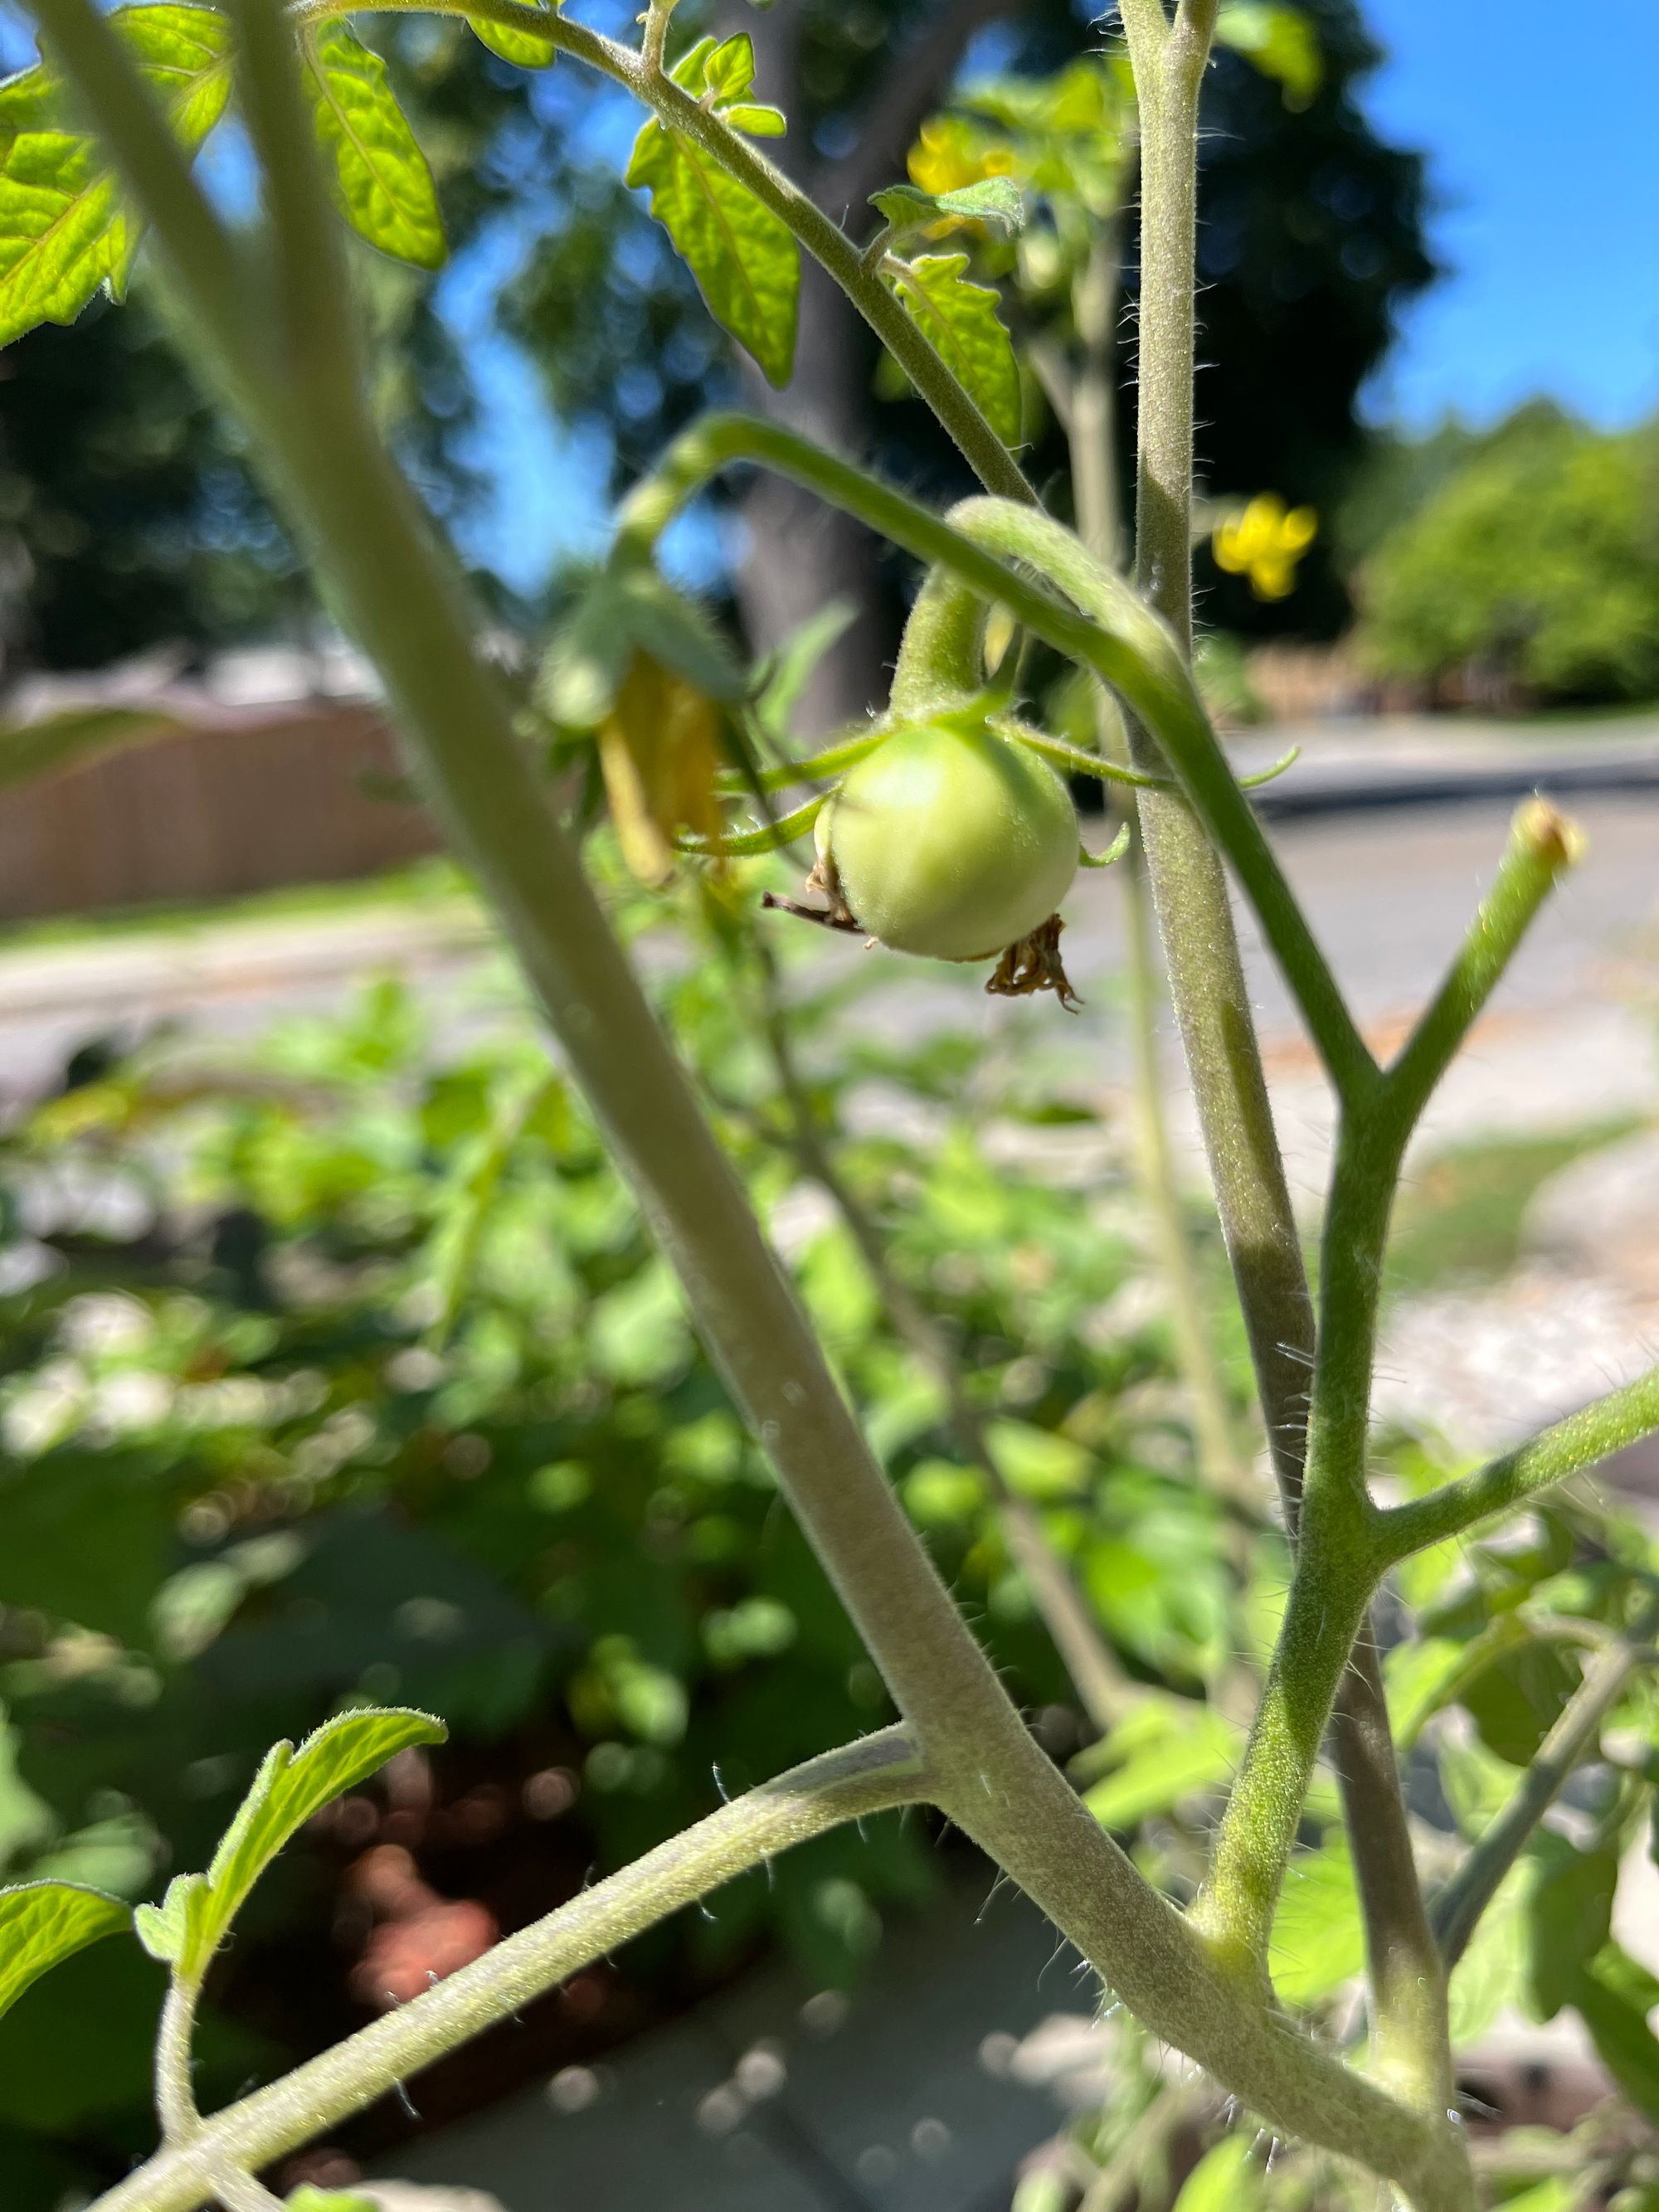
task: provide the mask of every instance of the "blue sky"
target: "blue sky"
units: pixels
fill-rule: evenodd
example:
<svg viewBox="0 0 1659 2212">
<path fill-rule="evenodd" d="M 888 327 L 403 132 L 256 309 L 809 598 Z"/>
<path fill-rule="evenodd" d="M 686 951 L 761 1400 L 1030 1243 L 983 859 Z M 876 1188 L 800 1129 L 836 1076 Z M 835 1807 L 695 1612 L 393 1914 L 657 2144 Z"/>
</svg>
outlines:
<svg viewBox="0 0 1659 2212">
<path fill-rule="evenodd" d="M 1366 0 L 1365 15 L 1390 60 L 1370 82 L 1364 101 L 1377 126 L 1393 141 L 1425 149 L 1437 203 L 1432 240 L 1451 273 L 1413 313 L 1372 399 L 1372 412 L 1421 425 L 1451 407 L 1484 420 L 1540 391 L 1552 393 L 1601 422 L 1625 423 L 1659 404 L 1659 0 Z"/>
</svg>

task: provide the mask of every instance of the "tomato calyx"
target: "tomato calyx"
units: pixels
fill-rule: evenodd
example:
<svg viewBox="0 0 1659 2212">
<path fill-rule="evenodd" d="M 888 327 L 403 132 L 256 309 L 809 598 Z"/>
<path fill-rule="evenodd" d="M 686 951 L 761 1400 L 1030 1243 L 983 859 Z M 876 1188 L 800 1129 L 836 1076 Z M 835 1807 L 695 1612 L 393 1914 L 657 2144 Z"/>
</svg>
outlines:
<svg viewBox="0 0 1659 2212">
<path fill-rule="evenodd" d="M 1033 995 L 1052 989 L 1064 1011 L 1076 1012 L 1084 1003 L 1069 981 L 1059 949 L 1059 939 L 1065 925 L 1057 912 L 1031 933 L 1004 950 L 994 972 L 983 987 L 988 994 L 1012 997 Z"/>
</svg>

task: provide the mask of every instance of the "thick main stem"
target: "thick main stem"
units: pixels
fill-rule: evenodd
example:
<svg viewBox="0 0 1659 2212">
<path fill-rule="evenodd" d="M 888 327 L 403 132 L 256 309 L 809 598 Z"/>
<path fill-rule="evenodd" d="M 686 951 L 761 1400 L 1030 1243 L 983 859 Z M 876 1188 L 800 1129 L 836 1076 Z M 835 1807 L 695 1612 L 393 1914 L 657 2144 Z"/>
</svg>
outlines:
<svg viewBox="0 0 1659 2212">
<path fill-rule="evenodd" d="M 1170 977 L 1288 1523 L 1295 1534 L 1306 1446 L 1306 1392 L 1317 1355 L 1317 1334 L 1218 856 L 1189 808 L 1175 794 L 1146 793 L 1140 803 L 1148 861 L 1164 939 Z M 1182 0 L 1171 29 L 1158 0 L 1133 0 L 1124 14 L 1142 113 L 1142 200 L 1136 547 L 1138 580 L 1182 643 L 1190 650 L 1198 101 L 1217 12 L 1216 0 Z M 1334 1668 L 1334 1748 L 1359 1889 L 1379 2034 L 1408 2043 L 1417 2102 L 1440 2126 L 1452 2088 L 1443 1972 L 1416 1876 L 1379 1668 L 1362 1599 L 1348 1632 L 1354 1664 Z M 1467 2194 L 1473 2192 L 1462 2141 L 1449 2138 L 1445 2153 Z M 1272 1724 L 1284 1684 L 1278 1662 L 1256 1727 Z M 1155 765 L 1156 746 L 1145 729 L 1131 728 L 1138 765 Z M 1358 1060 L 1333 1073 L 1350 1096 L 1368 1069 Z M 1322 1659 L 1328 1621 L 1310 1624 L 1312 1650 Z"/>
<path fill-rule="evenodd" d="M 1255 1503 L 1255 1486 L 1233 1437 L 1231 1410 L 1197 1275 L 1174 1169 L 1159 1054 L 1158 1018 L 1162 998 L 1146 862 L 1139 845 L 1133 842 L 1117 878 L 1124 927 L 1124 968 L 1128 1006 L 1139 1177 L 1152 1227 L 1155 1260 L 1168 1297 L 1178 1367 L 1188 1397 L 1200 1466 L 1208 1481 L 1222 1493 Z M 1078 534 L 1107 568 L 1119 567 L 1121 530 L 1115 460 L 1115 326 L 1119 298 L 1120 228 L 1113 222 L 1097 237 L 1073 295 L 1080 358 L 1071 403 L 1068 440 Z M 1112 751 L 1118 716 L 1108 694 L 1097 685 L 1101 750 Z M 1115 801 L 1121 819 L 1134 823 L 1139 811 L 1133 795 L 1122 790 Z"/>
</svg>

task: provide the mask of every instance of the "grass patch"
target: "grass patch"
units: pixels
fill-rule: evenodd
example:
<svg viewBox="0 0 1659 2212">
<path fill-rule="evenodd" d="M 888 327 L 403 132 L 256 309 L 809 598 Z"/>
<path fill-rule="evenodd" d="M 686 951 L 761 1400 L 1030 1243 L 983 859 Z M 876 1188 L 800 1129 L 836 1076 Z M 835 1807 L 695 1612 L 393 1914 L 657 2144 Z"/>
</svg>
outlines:
<svg viewBox="0 0 1659 2212">
<path fill-rule="evenodd" d="M 467 879 L 450 859 L 435 856 L 368 877 L 339 882 L 293 885 L 218 900 L 167 902 L 29 919 L 0 925 L 0 955 L 146 936 L 194 934 L 226 928 L 355 914 L 386 908 L 423 908 L 475 902 Z"/>
<path fill-rule="evenodd" d="M 1554 1173 L 1575 1159 L 1632 1132 L 1640 1122 L 1629 1116 L 1573 1132 L 1493 1139 L 1445 1151 L 1411 1172 L 1400 1194 L 1388 1262 L 1388 1286 L 1395 1294 L 1501 1279 L 1518 1261 L 1524 1212 L 1536 1191 Z"/>
</svg>

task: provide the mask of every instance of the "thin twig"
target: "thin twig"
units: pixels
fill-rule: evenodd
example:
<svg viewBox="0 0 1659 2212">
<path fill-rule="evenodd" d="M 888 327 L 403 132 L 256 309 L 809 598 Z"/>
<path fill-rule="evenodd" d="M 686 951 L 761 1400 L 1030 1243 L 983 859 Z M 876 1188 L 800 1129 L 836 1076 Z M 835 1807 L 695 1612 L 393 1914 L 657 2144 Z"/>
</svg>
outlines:
<svg viewBox="0 0 1659 2212">
<path fill-rule="evenodd" d="M 763 939 L 756 936 L 751 945 L 760 979 L 761 1022 L 789 1117 L 788 1145 L 800 1167 L 823 1189 L 837 1210 L 892 1325 L 944 1394 L 950 1427 L 968 1459 L 980 1468 L 991 1488 L 1006 1539 L 1091 1723 L 1103 1735 L 1121 1717 L 1136 1694 L 1031 1504 L 1010 1486 L 943 1332 L 899 1274 L 880 1231 L 836 1164 L 796 1062 L 775 957 Z"/>
<path fill-rule="evenodd" d="M 1595 1748 L 1604 1720 L 1622 1697 L 1633 1674 L 1655 1662 L 1648 1640 L 1659 1625 L 1659 1606 L 1653 1606 L 1632 1626 L 1628 1639 L 1620 1638 L 1591 1657 L 1580 1682 L 1545 1738 L 1508 1805 L 1492 1823 L 1433 1901 L 1430 1917 L 1449 1969 L 1462 1957 L 1482 1916 L 1543 1817 L 1577 1767 Z"/>
<path fill-rule="evenodd" d="M 206 2120 L 182 2143 L 170 2146 L 99 2200 L 99 2212 L 189 2212 L 221 2190 L 225 2172 L 267 2163 L 368 2104 L 484 2027 L 508 2017 L 654 1920 L 683 1907 L 782 1850 L 867 1814 L 916 1802 L 930 1795 L 930 1779 L 903 1729 L 890 1729 L 814 1760 L 738 1798 L 496 1946 L 475 1962 L 271 2084 Z"/>
</svg>

